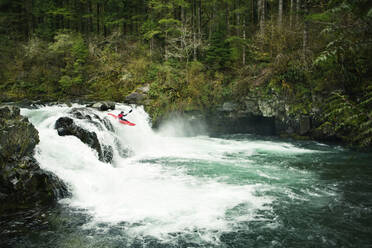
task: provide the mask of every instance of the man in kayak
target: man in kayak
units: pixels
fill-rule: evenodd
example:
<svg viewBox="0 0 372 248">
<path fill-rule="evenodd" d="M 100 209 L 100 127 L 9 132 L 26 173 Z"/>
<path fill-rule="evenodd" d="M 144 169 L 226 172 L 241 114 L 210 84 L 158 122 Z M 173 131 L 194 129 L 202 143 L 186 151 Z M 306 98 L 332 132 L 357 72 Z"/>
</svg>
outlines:
<svg viewBox="0 0 372 248">
<path fill-rule="evenodd" d="M 124 118 L 124 117 L 128 115 L 128 114 L 132 112 L 132 110 L 131 110 L 126 114 L 124 114 L 124 110 L 123 112 L 122 110 L 118 116 L 119 121 L 120 120 L 127 121 L 129 121 Z"/>
</svg>

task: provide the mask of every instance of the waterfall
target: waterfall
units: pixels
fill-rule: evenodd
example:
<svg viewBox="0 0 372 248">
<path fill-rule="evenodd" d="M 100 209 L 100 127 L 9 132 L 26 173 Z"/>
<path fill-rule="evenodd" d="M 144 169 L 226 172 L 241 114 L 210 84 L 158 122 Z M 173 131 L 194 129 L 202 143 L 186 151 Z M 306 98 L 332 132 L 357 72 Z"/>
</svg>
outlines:
<svg viewBox="0 0 372 248">
<path fill-rule="evenodd" d="M 22 108 L 22 114 L 28 117 L 39 131 L 40 143 L 37 147 L 35 157 L 43 169 L 53 172 L 67 184 L 72 195 L 70 198 L 59 201 L 70 208 L 83 210 L 94 218 L 84 226 L 91 228 L 101 223 L 107 223 L 111 225 L 124 224 L 127 231 L 135 235 L 149 235 L 164 239 L 171 233 L 183 232 L 192 233 L 196 231 L 206 239 L 217 239 L 218 234 L 232 229 L 237 222 L 237 218 L 241 221 L 253 220 L 260 217 L 255 211 L 270 210 L 271 197 L 261 195 L 256 192 L 268 190 L 270 186 L 259 183 L 239 184 L 227 182 L 223 177 L 199 175 L 181 165 L 186 162 L 198 164 L 200 169 L 203 163 L 208 168 L 213 165 L 216 171 L 224 168 L 221 163 L 241 166 L 239 161 L 229 155 L 235 153 L 254 154 L 257 149 L 298 152 L 302 153 L 308 151 L 289 144 L 275 144 L 268 142 L 240 142 L 202 136 L 188 138 L 169 136 L 164 128 L 160 134 L 153 131 L 149 123 L 149 117 L 142 107 L 135 107 L 127 119 L 137 124 L 133 127 L 124 125 L 108 115 L 109 111 L 103 112 L 77 105 L 71 107 L 63 106 L 43 106 L 33 110 Z M 77 125 L 89 131 L 96 133 L 101 145 L 111 146 L 113 150 L 113 159 L 111 163 L 104 163 L 98 160 L 97 152 L 73 136 L 59 136 L 54 126 L 57 119 L 66 116 L 72 118 Z M 132 107 L 125 105 L 118 105 L 112 113 L 127 112 Z M 90 115 L 90 118 L 75 118 L 71 109 L 78 109 L 82 115 Z M 174 125 L 173 131 L 178 128 Z"/>
</svg>

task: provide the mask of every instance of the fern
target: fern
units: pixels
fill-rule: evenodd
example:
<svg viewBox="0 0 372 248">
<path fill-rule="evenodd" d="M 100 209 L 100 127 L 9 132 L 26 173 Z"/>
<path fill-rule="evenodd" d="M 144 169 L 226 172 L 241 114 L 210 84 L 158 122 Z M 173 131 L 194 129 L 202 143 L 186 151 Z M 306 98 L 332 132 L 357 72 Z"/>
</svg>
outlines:
<svg viewBox="0 0 372 248">
<path fill-rule="evenodd" d="M 340 137 L 345 137 L 346 141 L 350 142 L 361 147 L 371 147 L 372 143 L 372 112 L 371 108 L 372 102 L 372 86 L 368 86 L 363 97 L 358 101 L 353 101 L 341 92 L 340 91 L 334 92 L 332 94 L 328 99 L 328 103 L 325 109 L 326 113 L 325 118 L 326 118 L 327 128 L 332 128 L 335 133 L 339 134 Z"/>
</svg>

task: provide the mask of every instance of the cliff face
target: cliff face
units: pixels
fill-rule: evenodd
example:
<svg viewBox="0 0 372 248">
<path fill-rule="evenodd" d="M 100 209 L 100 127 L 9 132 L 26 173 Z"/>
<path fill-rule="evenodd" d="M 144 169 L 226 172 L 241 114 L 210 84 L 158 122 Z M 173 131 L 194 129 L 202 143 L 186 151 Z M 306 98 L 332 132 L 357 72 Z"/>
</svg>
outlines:
<svg viewBox="0 0 372 248">
<path fill-rule="evenodd" d="M 301 109 L 302 105 L 284 96 L 274 95 L 251 94 L 236 102 L 225 102 L 209 114 L 206 121 L 212 132 L 223 133 L 230 133 L 234 132 L 247 133 L 252 133 L 266 135 L 279 135 L 287 137 L 293 137 L 303 139 L 311 139 L 323 141 L 340 141 L 340 137 L 330 129 L 324 128 L 322 117 L 323 116 L 322 107 L 323 101 L 321 97 L 312 100 L 312 107 L 309 109 Z"/>
<path fill-rule="evenodd" d="M 39 137 L 38 132 L 32 124 L 25 117 L 21 116 L 19 108 L 12 106 L 2 106 L 0 109 L 0 199 L 2 203 L 0 206 L 0 213 L 4 211 L 9 211 L 50 204 L 54 203 L 60 197 L 66 196 L 68 194 L 66 185 L 50 172 L 43 171 L 39 166 L 37 162 L 33 157 L 34 149 L 39 142 Z"/>
<path fill-rule="evenodd" d="M 155 128 L 161 126 L 163 122 L 176 116 L 181 117 L 186 123 L 186 125 L 192 126 L 196 123 L 202 123 L 206 124 L 209 135 L 241 133 L 247 133 L 265 135 L 279 135 L 285 137 L 292 137 L 300 139 L 311 139 L 323 141 L 340 141 L 340 137 L 330 129 L 324 128 L 322 120 L 321 99 L 314 102 L 312 109 L 308 110 L 296 110 L 302 105 L 297 103 L 293 103 L 293 99 L 289 99 L 284 96 L 276 95 L 265 95 L 256 93 L 248 95 L 241 99 L 234 101 L 225 102 L 206 111 L 200 111 L 196 110 L 182 113 L 172 113 L 165 117 L 161 117 L 160 120 L 154 123 Z"/>
</svg>

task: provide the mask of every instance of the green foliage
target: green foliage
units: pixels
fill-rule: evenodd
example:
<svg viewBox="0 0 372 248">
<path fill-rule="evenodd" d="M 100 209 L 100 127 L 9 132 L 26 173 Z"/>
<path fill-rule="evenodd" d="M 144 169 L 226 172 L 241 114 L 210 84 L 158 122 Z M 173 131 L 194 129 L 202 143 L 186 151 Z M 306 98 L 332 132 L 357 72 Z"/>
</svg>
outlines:
<svg viewBox="0 0 372 248">
<path fill-rule="evenodd" d="M 327 22 L 331 21 L 331 16 L 329 12 L 325 12 L 321 13 L 314 13 L 308 16 L 308 20 L 312 21 L 316 21 Z"/>
<path fill-rule="evenodd" d="M 62 73 L 61 77 L 58 81 L 63 92 L 73 95 L 81 95 L 84 91 L 85 71 L 84 66 L 86 62 L 88 54 L 88 50 L 81 35 L 77 34 L 61 33 L 55 36 L 55 40 L 50 46 L 50 50 L 59 56 L 61 56 L 65 63 L 65 67 L 60 69 Z"/>
<path fill-rule="evenodd" d="M 228 41 L 225 40 L 225 34 L 222 32 L 216 32 L 212 35 L 211 42 L 211 43 L 206 52 L 206 56 L 205 61 L 209 66 L 212 70 L 224 70 L 228 68 L 231 64 L 231 48 Z"/>
<path fill-rule="evenodd" d="M 370 145 L 367 114 L 356 115 L 357 110 L 368 113 L 372 99 L 368 86 L 372 80 L 372 41 L 371 37 L 372 9 L 371 0 L 360 0 L 304 1 L 299 13 L 291 13 L 289 1 L 285 1 L 282 22 L 278 22 L 278 1 L 266 1 L 265 16 L 261 19 L 257 1 L 235 1 L 145 0 L 133 1 L 125 0 L 63 1 L 41 0 L 26 1 L 15 0 L 11 1 L 0 1 L 0 97 L 7 100 L 28 99 L 53 99 L 75 97 L 121 101 L 140 86 L 150 85 L 150 110 L 154 118 L 160 118 L 171 111 L 206 110 L 227 100 L 242 101 L 251 92 L 260 92 L 261 96 L 269 98 L 274 95 L 284 99 L 290 106 L 287 114 L 312 114 L 312 109 L 318 104 L 314 99 L 323 99 L 332 95 L 332 105 L 325 110 L 329 117 L 324 124 L 328 128 L 333 125 L 339 126 L 334 131 L 341 136 L 350 137 L 360 134 L 364 137 L 351 142 Z M 337 119 L 339 123 L 332 123 Z"/>
<path fill-rule="evenodd" d="M 366 96 L 359 101 L 353 101 L 348 97 L 340 92 L 334 92 L 330 98 L 327 107 L 328 112 L 326 118 L 335 132 L 340 133 L 345 140 L 363 147 L 371 146 L 372 142 L 372 87 L 371 85 L 366 88 Z"/>
<path fill-rule="evenodd" d="M 314 61 L 314 66 L 318 72 L 317 76 L 323 79 L 323 84 L 318 86 L 318 90 L 341 88 L 353 94 L 358 94 L 363 86 L 363 79 L 369 77 L 372 64 L 368 56 L 372 53 L 372 49 L 370 45 L 372 41 L 369 27 L 371 23 L 362 16 L 355 14 L 363 11 L 359 8 L 366 2 L 361 0 L 359 5 L 354 2 L 345 1 L 336 5 L 328 11 L 331 17 L 331 22 L 324 28 L 322 32 L 328 41 L 328 43 L 325 48 Z"/>
</svg>

